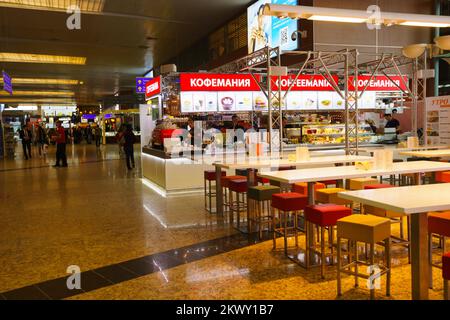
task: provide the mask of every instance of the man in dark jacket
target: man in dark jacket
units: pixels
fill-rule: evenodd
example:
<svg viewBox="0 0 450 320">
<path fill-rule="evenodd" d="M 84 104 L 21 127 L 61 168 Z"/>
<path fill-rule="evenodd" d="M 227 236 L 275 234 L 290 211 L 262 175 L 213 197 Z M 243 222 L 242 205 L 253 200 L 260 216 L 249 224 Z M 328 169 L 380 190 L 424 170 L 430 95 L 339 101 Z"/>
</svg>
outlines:
<svg viewBox="0 0 450 320">
<path fill-rule="evenodd" d="M 32 135 L 32 131 L 28 128 L 27 124 L 26 126 L 25 124 L 19 132 L 20 138 L 22 142 L 23 151 L 25 159 L 27 160 L 32 158 L 31 151 Z"/>
<path fill-rule="evenodd" d="M 126 161 L 128 170 L 130 170 L 133 168 L 135 168 L 134 151 L 135 136 L 132 129 L 132 126 L 128 124 L 123 135 L 124 140 L 124 144 L 123 146 L 126 156 Z"/>
</svg>

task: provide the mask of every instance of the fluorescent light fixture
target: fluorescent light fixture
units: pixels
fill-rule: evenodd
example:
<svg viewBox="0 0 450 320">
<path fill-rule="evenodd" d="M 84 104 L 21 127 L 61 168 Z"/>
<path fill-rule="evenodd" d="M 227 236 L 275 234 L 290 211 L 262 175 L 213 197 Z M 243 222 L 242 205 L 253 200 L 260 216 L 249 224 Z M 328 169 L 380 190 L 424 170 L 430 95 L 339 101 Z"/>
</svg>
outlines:
<svg viewBox="0 0 450 320">
<path fill-rule="evenodd" d="M 15 90 L 17 91 L 13 91 L 13 95 L 16 96 L 57 96 L 72 97 L 75 95 L 74 92 L 66 91 L 31 91 Z M 10 96 L 8 92 L 0 91 L 0 96 Z"/>
<path fill-rule="evenodd" d="M 345 17 L 331 16 L 313 15 L 308 18 L 309 20 L 324 21 L 336 22 L 355 23 L 363 23 L 367 21 L 367 19 L 359 18 Z"/>
<path fill-rule="evenodd" d="M 76 102 L 70 99 L 60 98 L 40 98 L 42 99 L 34 98 L 30 99 L 24 98 L 4 98 L 0 97 L 0 103 L 10 103 L 8 104 L 17 103 L 40 103 L 51 104 L 53 103 L 61 105 L 62 104 L 68 104 L 72 105 Z"/>
<path fill-rule="evenodd" d="M 35 9 L 53 11 L 66 11 L 70 6 L 75 5 L 79 7 L 82 12 L 101 12 L 103 11 L 105 0 L 0 0 L 0 6 L 9 7 L 28 9 Z"/>
<path fill-rule="evenodd" d="M 440 23 L 428 22 L 410 21 L 407 21 L 399 23 L 399 25 L 406 26 L 426 27 L 439 28 L 443 28 L 450 27 L 450 22 L 448 23 Z"/>
<path fill-rule="evenodd" d="M 6 111 L 37 111 L 38 109 L 39 108 L 35 105 L 20 105 L 16 107 L 9 107 L 4 110 Z"/>
<path fill-rule="evenodd" d="M 35 84 L 56 85 L 76 85 L 80 84 L 78 80 L 62 79 L 53 79 L 33 78 L 12 78 L 12 83 L 15 84 Z M 2 83 L 4 79 L 0 79 L 0 83 Z"/>
<path fill-rule="evenodd" d="M 16 53 L 0 52 L 0 61 L 3 62 L 29 63 L 57 64 L 85 65 L 87 58 L 85 57 L 68 56 L 48 55 L 40 54 L 20 53 Z"/>
<path fill-rule="evenodd" d="M 370 22 L 375 24 L 373 21 L 372 13 L 366 11 L 360 10 L 341 9 L 320 7 L 284 5 L 266 4 L 264 9 L 263 14 L 268 16 L 283 17 L 287 16 L 293 19 L 306 19 L 320 21 L 325 21 L 351 23 L 359 23 Z M 418 14 L 387 12 L 382 11 L 380 18 L 376 20 L 376 24 L 383 24 L 387 26 L 396 25 L 424 27 L 450 27 L 450 18 L 447 16 L 442 16 Z"/>
</svg>

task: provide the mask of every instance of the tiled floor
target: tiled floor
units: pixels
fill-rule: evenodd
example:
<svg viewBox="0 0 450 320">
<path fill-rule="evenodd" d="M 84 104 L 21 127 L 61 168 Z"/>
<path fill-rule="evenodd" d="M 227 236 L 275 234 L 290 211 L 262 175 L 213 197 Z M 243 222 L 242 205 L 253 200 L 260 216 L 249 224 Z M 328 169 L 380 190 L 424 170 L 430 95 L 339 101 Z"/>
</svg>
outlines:
<svg viewBox="0 0 450 320">
<path fill-rule="evenodd" d="M 15 160 L 0 161 L 0 266 L 0 298 L 13 299 L 210 299 L 336 299 L 336 279 L 334 266 L 327 267 L 326 279 L 322 280 L 318 269 L 305 270 L 286 258 L 279 252 L 271 252 L 272 241 L 257 242 L 241 234 L 204 211 L 202 194 L 164 199 L 142 184 L 139 169 L 127 172 L 124 160 L 118 157 L 116 146 L 100 147 L 82 145 L 70 148 L 70 167 L 66 169 L 52 169 L 50 160 L 36 158 L 31 161 Z M 410 299 L 410 267 L 406 261 L 405 250 L 395 253 L 391 299 Z M 352 280 L 348 276 L 344 281 L 344 299 L 368 299 L 368 292 L 364 284 L 358 290 L 352 287 Z M 66 284 L 68 266 L 77 265 L 81 270 L 81 290 L 68 291 Z M 435 289 L 430 291 L 430 299 L 440 299 L 442 295 L 442 282 L 439 271 L 434 270 Z M 378 290 L 377 298 L 384 299 L 383 290 Z"/>
</svg>

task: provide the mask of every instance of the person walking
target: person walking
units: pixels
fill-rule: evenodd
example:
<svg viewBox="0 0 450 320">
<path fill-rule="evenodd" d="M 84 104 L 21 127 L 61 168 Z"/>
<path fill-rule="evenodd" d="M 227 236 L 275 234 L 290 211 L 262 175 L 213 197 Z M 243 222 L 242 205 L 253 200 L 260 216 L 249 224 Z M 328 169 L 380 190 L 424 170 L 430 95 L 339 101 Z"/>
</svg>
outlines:
<svg viewBox="0 0 450 320">
<path fill-rule="evenodd" d="M 31 151 L 32 137 L 32 133 L 30 129 L 25 124 L 19 132 L 19 135 L 22 142 L 23 151 L 25 159 L 26 160 L 30 159 L 32 158 Z"/>
<path fill-rule="evenodd" d="M 132 129 L 132 126 L 128 124 L 125 130 L 123 135 L 124 141 L 124 149 L 126 157 L 126 162 L 128 170 L 132 170 L 132 168 L 135 168 L 134 151 L 135 136 Z"/>
<path fill-rule="evenodd" d="M 39 155 L 39 157 L 43 157 L 41 156 L 45 155 L 45 148 L 44 146 L 49 143 L 47 143 L 47 135 L 44 128 L 43 129 L 43 124 L 37 126 L 36 139 Z"/>
<path fill-rule="evenodd" d="M 56 151 L 56 163 L 53 167 L 66 167 L 68 166 L 67 162 L 66 149 L 66 133 L 63 127 L 62 128 L 62 124 L 61 120 L 56 122 L 57 130 L 56 128 L 56 133 L 53 137 L 53 139 L 56 143 L 57 150 Z"/>
<path fill-rule="evenodd" d="M 95 136 L 96 146 L 99 147 L 100 147 L 101 143 L 102 135 L 102 131 L 100 127 L 98 126 L 94 129 L 95 131 Z"/>
</svg>

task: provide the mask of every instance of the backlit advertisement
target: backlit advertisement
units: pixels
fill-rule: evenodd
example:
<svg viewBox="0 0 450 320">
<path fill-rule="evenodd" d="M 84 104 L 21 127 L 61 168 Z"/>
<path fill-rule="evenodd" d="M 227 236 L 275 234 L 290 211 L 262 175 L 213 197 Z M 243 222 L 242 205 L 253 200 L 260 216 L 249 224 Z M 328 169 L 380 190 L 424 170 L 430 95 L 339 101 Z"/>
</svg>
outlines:
<svg viewBox="0 0 450 320">
<path fill-rule="evenodd" d="M 263 14 L 263 9 L 266 4 L 288 5 L 297 5 L 298 1 L 296 0 L 260 0 L 248 8 L 247 13 L 248 19 L 248 52 L 252 53 L 261 49 L 267 46 L 274 48 L 279 47 L 282 51 L 295 50 L 298 48 L 298 40 L 292 40 L 292 34 L 298 30 L 298 21 L 290 18 L 281 19 L 277 17 L 265 16 Z"/>
</svg>

